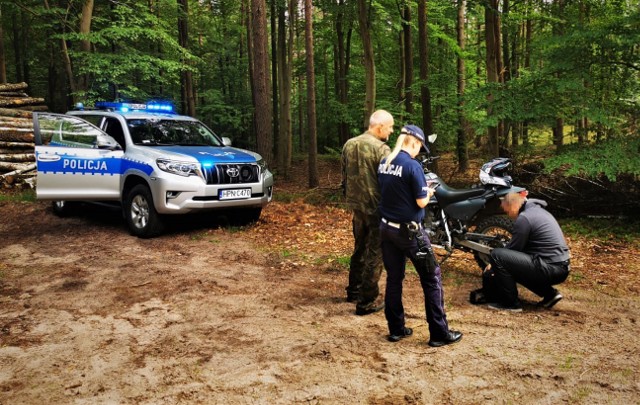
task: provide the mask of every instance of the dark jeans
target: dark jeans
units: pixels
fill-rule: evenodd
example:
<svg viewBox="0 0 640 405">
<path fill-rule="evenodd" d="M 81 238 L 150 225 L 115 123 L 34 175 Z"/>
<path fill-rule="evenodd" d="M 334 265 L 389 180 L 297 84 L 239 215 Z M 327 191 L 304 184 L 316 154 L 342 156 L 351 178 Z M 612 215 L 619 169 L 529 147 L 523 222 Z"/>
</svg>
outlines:
<svg viewBox="0 0 640 405">
<path fill-rule="evenodd" d="M 444 297 L 441 279 L 441 271 L 439 266 L 435 267 L 434 271 L 429 271 L 423 261 L 417 259 L 418 246 L 416 238 L 409 239 L 406 232 L 388 225 L 381 223 L 380 228 L 383 261 L 387 272 L 387 280 L 385 298 L 385 314 L 388 324 L 390 335 L 401 335 L 405 326 L 405 315 L 402 300 L 403 281 L 405 276 L 406 259 L 409 258 L 418 272 L 425 300 L 425 311 L 431 339 L 436 340 L 444 339 L 449 330 L 444 307 Z M 421 229 L 425 240 L 429 243 L 425 230 Z"/>
<path fill-rule="evenodd" d="M 379 229 L 380 217 L 377 215 L 368 215 L 359 211 L 354 211 L 352 223 L 354 239 L 355 239 L 354 248 L 350 263 L 349 284 L 346 288 L 348 297 L 355 297 L 358 302 L 357 306 L 363 308 L 369 306 L 375 301 L 379 294 L 379 281 L 383 268 L 380 241 Z"/>
<path fill-rule="evenodd" d="M 569 262 L 555 263 L 547 263 L 539 257 L 508 249 L 498 248 L 491 251 L 491 263 L 495 276 L 496 291 L 502 304 L 509 306 L 519 305 L 517 282 L 541 297 L 547 297 L 555 293 L 553 285 L 559 284 L 566 280 L 569 273 Z"/>
</svg>

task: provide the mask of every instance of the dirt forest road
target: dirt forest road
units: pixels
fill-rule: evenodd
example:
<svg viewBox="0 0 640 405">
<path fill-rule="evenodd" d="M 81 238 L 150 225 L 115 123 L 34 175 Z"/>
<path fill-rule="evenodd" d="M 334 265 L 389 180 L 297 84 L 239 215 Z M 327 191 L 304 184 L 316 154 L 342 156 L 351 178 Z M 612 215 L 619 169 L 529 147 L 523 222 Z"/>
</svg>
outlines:
<svg viewBox="0 0 640 405">
<path fill-rule="evenodd" d="M 471 257 L 458 253 L 444 266 L 446 303 L 450 325 L 464 333 L 461 343 L 438 349 L 427 347 L 428 333 L 424 319 L 423 300 L 415 273 L 409 273 L 405 282 L 405 304 L 414 336 L 395 344 L 387 342 L 384 314 L 355 317 L 353 305 L 343 301 L 347 268 L 336 258 L 350 255 L 349 214 L 341 209 L 307 206 L 301 203 L 273 203 L 255 227 L 241 229 L 198 221 L 176 225 L 160 238 L 144 240 L 129 236 L 118 214 L 92 210 L 69 218 L 55 218 L 46 203 L 2 202 L 0 232 L 0 404 L 345 404 L 640 404 L 640 344 L 637 252 L 613 249 L 610 256 L 622 261 L 615 280 L 590 272 L 601 263 L 585 253 L 575 259 L 572 279 L 561 287 L 565 297 L 553 310 L 538 310 L 529 304 L 521 314 L 501 313 L 468 304 L 468 293 L 480 283 Z M 574 251 L 601 253 L 587 241 L 571 241 Z M 536 297 L 524 295 L 532 304 Z"/>
</svg>

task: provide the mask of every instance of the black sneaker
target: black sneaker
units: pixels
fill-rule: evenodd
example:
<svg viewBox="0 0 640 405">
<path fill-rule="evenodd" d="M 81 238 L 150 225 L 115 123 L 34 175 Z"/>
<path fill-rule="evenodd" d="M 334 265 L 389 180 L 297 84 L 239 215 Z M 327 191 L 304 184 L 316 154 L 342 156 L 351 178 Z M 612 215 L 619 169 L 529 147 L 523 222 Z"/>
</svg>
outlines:
<svg viewBox="0 0 640 405">
<path fill-rule="evenodd" d="M 554 289 L 554 293 L 548 296 L 544 297 L 541 301 L 537 303 L 537 306 L 549 309 L 551 308 L 560 301 L 563 297 L 561 293 Z"/>
<path fill-rule="evenodd" d="M 413 331 L 411 328 L 405 327 L 404 326 L 402 333 L 397 335 L 392 334 L 388 335 L 387 339 L 391 342 L 397 342 L 404 338 L 412 335 Z"/>
<path fill-rule="evenodd" d="M 487 306 L 491 309 L 504 311 L 515 312 L 522 312 L 523 310 L 521 306 L 519 305 L 504 305 L 500 303 L 492 303 Z"/>
</svg>

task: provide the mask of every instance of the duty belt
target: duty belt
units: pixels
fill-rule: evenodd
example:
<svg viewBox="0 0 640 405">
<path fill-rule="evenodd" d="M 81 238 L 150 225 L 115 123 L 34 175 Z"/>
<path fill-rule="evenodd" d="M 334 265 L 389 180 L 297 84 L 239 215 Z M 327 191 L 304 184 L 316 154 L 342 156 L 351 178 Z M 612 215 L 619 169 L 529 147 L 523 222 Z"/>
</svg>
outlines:
<svg viewBox="0 0 640 405">
<path fill-rule="evenodd" d="M 399 223 L 394 222 L 390 221 L 385 218 L 381 218 L 381 221 L 389 226 L 394 228 L 399 229 L 401 228 L 401 224 Z"/>
</svg>

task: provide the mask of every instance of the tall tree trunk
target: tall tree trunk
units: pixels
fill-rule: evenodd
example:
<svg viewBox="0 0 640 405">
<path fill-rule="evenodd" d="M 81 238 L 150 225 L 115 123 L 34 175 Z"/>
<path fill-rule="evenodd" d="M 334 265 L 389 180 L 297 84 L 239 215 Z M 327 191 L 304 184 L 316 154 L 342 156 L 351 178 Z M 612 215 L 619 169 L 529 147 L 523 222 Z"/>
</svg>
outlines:
<svg viewBox="0 0 640 405">
<path fill-rule="evenodd" d="M 564 119 L 561 117 L 556 117 L 555 124 L 553 128 L 553 143 L 558 150 L 563 147 L 564 129 Z M 561 20 L 564 16 L 564 0 L 554 0 L 554 6 L 555 6 L 558 19 Z M 561 21 L 555 23 L 553 32 L 555 36 L 562 36 L 564 30 Z M 555 77 L 560 78 L 560 74 L 558 72 Z"/>
<path fill-rule="evenodd" d="M 312 188 L 319 186 L 317 162 L 317 144 L 316 121 L 315 83 L 314 58 L 313 35 L 313 27 L 312 0 L 305 0 L 305 40 L 306 62 L 307 96 L 307 118 L 309 145 L 309 187 Z"/>
<path fill-rule="evenodd" d="M 457 154 L 459 167 L 460 171 L 465 171 L 468 169 L 469 161 L 467 145 L 467 124 L 464 113 L 465 76 L 465 62 L 463 56 L 465 49 L 465 20 L 466 0 L 458 0 L 457 27 L 457 35 L 458 45 L 460 49 L 460 53 L 457 58 L 458 80 L 458 115 L 459 127 L 457 131 Z"/>
<path fill-rule="evenodd" d="M 277 156 L 278 166 L 283 173 L 285 178 L 288 178 L 290 173 L 292 128 L 291 117 L 291 79 L 292 37 L 288 42 L 287 33 L 291 34 L 291 20 L 289 26 L 289 30 L 286 29 L 285 8 L 279 5 L 278 16 L 277 51 L 278 73 L 278 86 L 280 95 L 279 100 L 279 130 Z M 289 13 L 290 19 L 292 18 L 291 11 L 293 0 L 289 0 Z"/>
<path fill-rule="evenodd" d="M 414 113 L 413 104 L 413 93 L 412 89 L 413 83 L 413 51 L 411 33 L 411 11 L 409 1 L 405 0 L 402 13 L 402 23 L 404 48 L 404 92 L 405 110 L 410 117 Z"/>
<path fill-rule="evenodd" d="M 500 50 L 498 29 L 497 28 L 498 20 L 497 16 L 498 8 L 498 0 L 489 0 L 485 6 L 485 28 L 487 80 L 491 84 L 497 85 L 499 82 L 499 50 Z M 488 128 L 488 142 L 487 147 L 489 155 L 494 156 L 499 156 L 499 126 L 492 126 Z M 493 115 L 493 109 L 491 104 L 494 99 L 494 94 L 488 95 L 489 105 L 487 112 L 488 117 Z"/>
<path fill-rule="evenodd" d="M 195 101 L 193 81 L 192 72 L 189 68 L 189 64 L 187 60 L 183 58 L 183 63 L 184 67 L 181 76 L 182 109 L 183 113 L 190 116 L 195 116 Z M 178 36 L 179 44 L 187 53 L 189 49 L 188 38 L 188 0 L 178 0 Z"/>
<path fill-rule="evenodd" d="M 288 0 L 288 39 L 287 43 L 288 77 L 289 95 L 288 99 L 287 116 L 289 117 L 288 130 L 288 152 L 286 158 L 285 170 L 287 174 L 290 173 L 292 163 L 293 147 L 293 114 L 291 110 L 291 104 L 293 84 L 293 64 L 294 58 L 295 30 L 299 15 L 298 8 L 298 3 L 294 0 Z"/>
<path fill-rule="evenodd" d="M 529 70 L 531 65 L 531 49 L 532 35 L 533 25 L 531 17 L 533 5 L 532 4 L 532 0 L 527 0 L 527 17 L 525 25 L 525 38 L 524 61 L 524 68 Z M 523 123 L 522 134 L 522 142 L 525 147 L 529 145 L 529 120 L 525 120 Z"/>
<path fill-rule="evenodd" d="M 341 104 L 343 113 L 339 115 L 338 129 L 340 146 L 342 145 L 349 139 L 349 126 L 345 119 L 347 114 L 348 104 L 348 74 L 350 59 L 349 57 L 350 53 L 351 23 L 349 22 L 349 29 L 345 31 L 344 21 L 345 19 L 345 0 L 338 0 L 338 13 L 336 17 L 336 26 L 337 42 L 335 62 L 336 68 L 336 90 L 338 102 Z"/>
<path fill-rule="evenodd" d="M 499 25 L 501 32 L 502 58 L 501 56 L 502 63 L 499 67 L 501 75 L 501 83 L 507 83 L 511 78 L 512 72 L 512 61 L 510 57 L 509 47 L 510 43 L 509 36 L 509 27 L 505 26 L 503 27 L 500 22 Z M 510 120 L 503 120 L 502 123 L 503 127 L 500 136 L 502 137 L 501 142 L 502 146 L 506 148 L 509 146 L 509 132 L 511 124 Z M 507 20 L 510 12 L 510 0 L 503 0 L 503 5 L 502 14 L 505 18 L 501 21 Z"/>
<path fill-rule="evenodd" d="M 272 163 L 272 150 L 273 138 L 271 121 L 272 117 L 269 89 L 269 73 L 266 16 L 266 5 L 265 0 L 251 0 L 253 20 L 252 28 L 253 44 L 253 56 L 254 74 L 252 88 L 255 98 L 255 108 L 254 112 L 257 143 L 257 151 L 268 163 Z"/>
<path fill-rule="evenodd" d="M 316 126 L 316 76 L 313 67 L 313 8 L 311 4 L 311 0 L 305 0 L 304 5 L 304 11 L 305 43 L 304 48 L 306 53 L 307 71 L 307 130 L 309 134 L 309 187 L 317 187 L 319 183 L 318 176 L 318 167 L 317 163 L 318 157 L 318 140 Z"/>
<path fill-rule="evenodd" d="M 368 128 L 369 119 L 374 110 L 376 101 L 376 76 L 374 54 L 370 31 L 369 8 L 367 4 L 367 0 L 358 0 L 358 12 L 359 30 L 362 41 L 364 53 L 365 81 L 364 125 L 364 129 Z"/>
<path fill-rule="evenodd" d="M 270 14 L 271 46 L 271 83 L 272 87 L 271 91 L 272 95 L 272 105 L 274 117 L 279 117 L 279 93 L 278 95 L 279 84 L 278 80 L 279 78 L 277 54 L 277 31 L 278 27 L 276 20 L 278 17 L 278 10 L 283 8 L 281 4 L 283 0 L 270 0 Z M 273 129 L 273 133 L 276 138 L 275 145 L 276 162 L 278 165 L 282 162 L 277 158 L 280 141 L 279 119 L 272 120 Z"/>
<path fill-rule="evenodd" d="M 12 43 L 14 52 L 15 72 L 15 78 L 16 82 L 24 82 L 24 77 L 22 69 L 23 49 L 21 41 L 21 32 L 20 27 L 21 25 L 18 19 L 20 13 L 14 10 L 13 18 L 11 19 L 12 25 L 13 40 Z"/>
<path fill-rule="evenodd" d="M 83 35 L 87 35 L 90 33 L 94 6 L 94 0 L 86 0 L 83 4 L 80 22 L 79 33 Z M 89 88 L 90 78 L 88 73 L 81 75 L 78 82 L 78 86 L 77 90 L 81 92 L 86 92 Z M 91 42 L 87 39 L 82 39 L 80 42 L 80 51 L 87 54 L 91 51 Z"/>
<path fill-rule="evenodd" d="M 4 36 L 2 24 L 0 23 L 0 83 L 7 83 L 6 68 L 6 60 L 4 44 Z M 2 21 L 2 5 L 0 5 L 0 22 Z"/>
<path fill-rule="evenodd" d="M 427 25 L 427 15 L 426 0 L 418 0 L 418 25 L 420 68 L 420 83 L 422 111 L 422 119 L 423 129 L 426 135 L 430 135 L 434 133 L 433 117 L 432 110 L 430 89 L 428 84 L 429 74 L 428 40 Z M 437 173 L 438 169 L 437 161 L 432 165 L 432 170 Z M 432 154 L 436 154 L 436 148 L 434 144 L 430 146 Z"/>
</svg>

